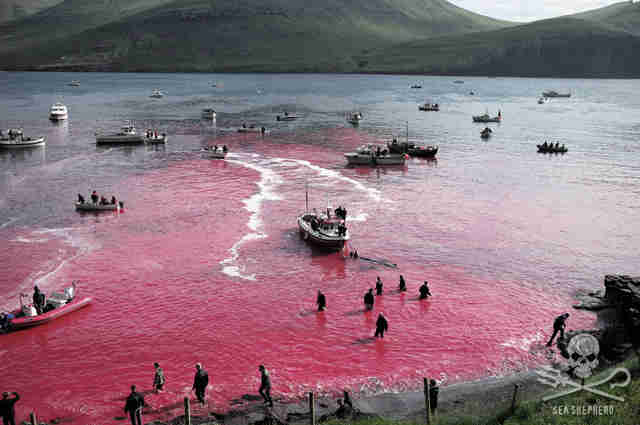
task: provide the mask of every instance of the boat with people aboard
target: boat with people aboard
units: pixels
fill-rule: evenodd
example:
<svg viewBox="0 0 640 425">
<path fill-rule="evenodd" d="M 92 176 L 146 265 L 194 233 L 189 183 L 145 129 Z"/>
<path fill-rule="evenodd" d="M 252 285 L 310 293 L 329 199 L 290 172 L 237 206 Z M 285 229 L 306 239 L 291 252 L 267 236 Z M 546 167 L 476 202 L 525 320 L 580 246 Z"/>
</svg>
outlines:
<svg viewBox="0 0 640 425">
<path fill-rule="evenodd" d="M 486 139 L 490 137 L 492 133 L 492 130 L 488 127 L 484 127 L 486 128 L 482 130 L 480 134 L 481 138 Z"/>
<path fill-rule="evenodd" d="M 357 148 L 355 152 L 345 153 L 344 155 L 347 160 L 347 165 L 366 165 L 373 166 L 396 165 L 404 165 L 408 156 L 406 153 L 396 153 L 390 152 L 388 148 L 384 146 L 371 144 L 367 144 Z"/>
<path fill-rule="evenodd" d="M 95 133 L 96 139 L 96 144 L 143 144 L 141 143 L 159 144 L 166 143 L 168 140 L 166 133 L 160 133 L 156 130 L 147 129 L 145 134 L 139 134 L 132 123 L 128 123 L 127 125 L 123 126 L 120 132 L 108 134 L 102 134 L 98 132 Z"/>
<path fill-rule="evenodd" d="M 99 196 L 95 190 L 88 196 L 90 200 L 86 200 L 81 194 L 78 194 L 78 198 L 75 204 L 75 209 L 78 211 L 98 211 L 96 212 L 105 211 L 114 211 L 119 212 L 124 209 L 124 201 L 118 201 L 116 197 L 112 196 L 110 200 L 103 196 Z"/>
<path fill-rule="evenodd" d="M 68 84 L 69 86 L 73 86 L 75 87 L 80 86 L 80 82 L 77 80 L 73 80 L 69 83 Z"/>
<path fill-rule="evenodd" d="M 439 104 L 435 103 L 425 103 L 423 104 L 418 106 L 418 109 L 421 111 L 439 111 Z"/>
<path fill-rule="evenodd" d="M 77 282 L 73 281 L 71 286 L 66 288 L 61 292 L 55 292 L 47 297 L 41 291 L 37 290 L 39 305 L 34 305 L 29 294 L 20 293 L 20 307 L 8 313 L 2 313 L 0 316 L 0 330 L 6 332 L 33 327 L 50 322 L 62 316 L 77 310 L 86 306 L 93 300 L 89 297 L 81 298 L 77 297 Z"/>
<path fill-rule="evenodd" d="M 544 97 L 551 98 L 567 98 L 571 97 L 571 93 L 560 93 L 553 90 L 549 90 L 542 93 L 543 98 Z"/>
<path fill-rule="evenodd" d="M 411 85 L 411 88 L 414 89 L 421 89 L 422 87 L 422 85 L 420 84 L 415 84 Z"/>
<path fill-rule="evenodd" d="M 502 117 L 500 109 L 497 116 L 493 117 L 490 116 L 487 112 L 484 114 L 476 116 L 472 116 L 473 123 L 474 122 L 482 122 L 480 123 L 497 122 L 497 123 L 501 122 Z"/>
<path fill-rule="evenodd" d="M 253 124 L 252 124 L 248 126 L 247 125 L 243 123 L 241 127 L 236 130 L 240 133 L 257 133 L 266 134 L 268 130 L 264 127 L 258 127 Z"/>
<path fill-rule="evenodd" d="M 362 113 L 358 112 L 353 112 L 348 114 L 347 113 L 346 120 L 350 123 L 356 125 L 360 123 L 361 120 L 362 122 L 363 117 Z"/>
<path fill-rule="evenodd" d="M 225 159 L 226 156 L 228 152 L 228 149 L 226 145 L 221 146 L 215 145 L 213 146 L 207 146 L 202 149 L 203 152 L 207 152 L 209 156 L 209 158 L 216 159 Z"/>
<path fill-rule="evenodd" d="M 299 118 L 299 116 L 295 114 L 289 113 L 286 111 L 276 116 L 276 120 L 279 121 L 291 121 L 295 120 Z"/>
<path fill-rule="evenodd" d="M 24 137 L 22 129 L 8 129 L 6 134 L 0 129 L 0 148 L 24 148 L 42 146 L 46 143 L 46 138 L 43 136 L 33 138 L 29 137 Z"/>
<path fill-rule="evenodd" d="M 158 133 L 158 131 L 157 130 L 147 129 L 145 133 L 145 137 L 144 141 L 145 143 L 154 144 L 163 144 L 167 143 L 168 139 L 168 137 L 166 133 Z"/>
<path fill-rule="evenodd" d="M 564 144 L 560 145 L 559 142 L 553 143 L 554 142 L 549 143 L 546 141 L 542 144 L 536 145 L 538 153 L 556 153 L 563 154 L 567 152 L 569 148 L 566 148 Z"/>
<path fill-rule="evenodd" d="M 321 248 L 331 250 L 339 250 L 343 249 L 346 242 L 350 239 L 350 235 L 346 225 L 346 218 L 347 212 L 345 208 L 341 207 L 335 208 L 333 216 L 331 213 L 331 208 L 327 207 L 326 212 L 318 213 L 315 209 L 310 212 L 308 206 L 308 188 L 306 191 L 306 208 L 305 212 L 297 218 L 298 225 L 300 234 L 303 239 Z"/>
<path fill-rule="evenodd" d="M 395 138 L 390 142 L 387 143 L 387 147 L 391 153 L 400 154 L 407 154 L 411 156 L 426 158 L 434 158 L 438 151 L 438 146 L 434 145 L 416 145 L 415 143 L 409 142 L 409 136 L 408 123 L 407 121 L 406 132 L 406 142 L 400 142 Z"/>
<path fill-rule="evenodd" d="M 211 108 L 204 108 L 206 109 L 202 109 L 201 114 L 202 118 L 209 119 L 215 119 L 217 114 L 215 110 Z"/>
<path fill-rule="evenodd" d="M 66 106 L 60 102 L 56 102 L 51 106 L 49 114 L 49 119 L 52 121 L 59 121 L 68 119 L 68 110 Z"/>
<path fill-rule="evenodd" d="M 158 89 L 154 89 L 151 95 L 149 96 L 152 98 L 162 98 L 164 95 L 164 93 Z"/>
</svg>

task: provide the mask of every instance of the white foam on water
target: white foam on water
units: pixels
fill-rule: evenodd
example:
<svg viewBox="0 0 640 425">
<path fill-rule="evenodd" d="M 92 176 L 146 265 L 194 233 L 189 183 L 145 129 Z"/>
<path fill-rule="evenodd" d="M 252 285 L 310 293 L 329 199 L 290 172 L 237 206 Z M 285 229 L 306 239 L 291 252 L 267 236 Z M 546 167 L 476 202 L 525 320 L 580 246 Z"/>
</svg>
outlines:
<svg viewBox="0 0 640 425">
<path fill-rule="evenodd" d="M 544 340 L 544 335 L 539 331 L 532 335 L 516 338 L 512 338 L 505 341 L 500 344 L 502 346 L 513 348 L 528 352 L 531 348 L 532 344 L 540 342 Z"/>
<path fill-rule="evenodd" d="M 364 222 L 368 218 L 369 214 L 365 213 L 361 213 L 354 216 L 348 216 L 346 221 L 349 222 Z"/>
<path fill-rule="evenodd" d="M 260 173 L 261 179 L 256 183 L 259 188 L 259 192 L 242 201 L 245 205 L 245 209 L 251 213 L 247 225 L 253 232 L 246 234 L 230 248 L 231 257 L 224 259 L 219 263 L 223 268 L 222 272 L 230 276 L 250 280 L 256 280 L 255 274 L 247 275 L 243 274 L 245 268 L 236 264 L 239 255 L 238 250 L 240 246 L 249 241 L 266 238 L 268 235 L 261 231 L 263 223 L 260 217 L 261 208 L 264 201 L 274 201 L 283 199 L 279 195 L 275 193 L 275 188 L 283 182 L 279 175 L 264 165 L 264 160 L 256 164 L 239 160 L 227 160 L 228 162 L 237 164 L 254 170 Z M 258 155 L 251 156 L 255 159 Z"/>
<path fill-rule="evenodd" d="M 19 219 L 16 217 L 14 218 L 9 218 L 9 220 L 1 225 L 0 224 L 0 229 L 2 229 L 6 227 L 17 220 Z"/>
</svg>

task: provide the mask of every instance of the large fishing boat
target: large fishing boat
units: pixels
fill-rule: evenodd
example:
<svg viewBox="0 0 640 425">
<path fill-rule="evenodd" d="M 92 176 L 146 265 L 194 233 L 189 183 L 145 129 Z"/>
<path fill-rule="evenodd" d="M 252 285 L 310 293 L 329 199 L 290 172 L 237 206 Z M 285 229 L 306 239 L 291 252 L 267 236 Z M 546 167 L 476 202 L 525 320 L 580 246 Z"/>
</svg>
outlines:
<svg viewBox="0 0 640 425">
<path fill-rule="evenodd" d="M 408 123 L 407 121 L 406 132 L 406 142 L 398 142 L 397 138 L 386 144 L 391 153 L 400 154 L 407 154 L 411 156 L 427 158 L 434 158 L 438 151 L 438 146 L 434 145 L 418 145 L 409 142 L 409 136 Z"/>
<path fill-rule="evenodd" d="M 67 108 L 63 103 L 57 102 L 51 106 L 49 116 L 50 121 L 57 121 L 66 120 L 68 117 L 68 112 Z"/>
<path fill-rule="evenodd" d="M 308 210 L 308 189 L 306 192 L 306 212 L 297 218 L 298 225 L 301 236 L 303 239 L 321 248 L 331 250 L 341 250 L 350 237 L 345 224 L 346 210 L 341 210 L 345 213 L 341 215 L 331 215 L 331 209 L 327 207 L 326 214 Z"/>
<path fill-rule="evenodd" d="M 132 124 L 127 124 L 121 128 L 120 132 L 109 134 L 102 134 L 96 133 L 96 144 L 137 144 L 144 143 L 145 139 L 143 135 L 137 133 L 135 126 Z"/>
<path fill-rule="evenodd" d="M 65 288 L 63 292 L 59 293 L 54 292 L 46 299 L 44 311 L 39 314 L 34 306 L 29 301 L 30 296 L 27 294 L 20 294 L 20 308 L 13 311 L 3 317 L 2 326 L 3 330 L 8 331 L 28 328 L 47 323 L 62 316 L 86 306 L 93 300 L 89 297 L 81 298 L 76 298 L 76 284 L 74 281 L 71 287 Z"/>
<path fill-rule="evenodd" d="M 345 153 L 344 155 L 347 160 L 348 165 L 368 165 L 372 166 L 397 165 L 404 165 L 408 156 L 404 153 L 399 153 L 391 152 L 387 147 L 378 145 L 368 144 L 358 147 L 355 152 Z"/>
<path fill-rule="evenodd" d="M 33 138 L 24 136 L 22 129 L 9 129 L 6 134 L 0 130 L 0 148 L 25 148 L 32 147 L 41 146 L 45 144 L 45 137 L 43 136 Z"/>
</svg>

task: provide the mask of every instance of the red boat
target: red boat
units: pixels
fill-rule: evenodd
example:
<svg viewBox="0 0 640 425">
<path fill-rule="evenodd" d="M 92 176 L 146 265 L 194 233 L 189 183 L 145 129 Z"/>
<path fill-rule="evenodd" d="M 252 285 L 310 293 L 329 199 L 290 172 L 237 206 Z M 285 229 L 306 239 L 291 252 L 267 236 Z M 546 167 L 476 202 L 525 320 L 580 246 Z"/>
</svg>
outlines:
<svg viewBox="0 0 640 425">
<path fill-rule="evenodd" d="M 21 307 L 11 312 L 12 317 L 8 319 L 8 330 L 12 330 L 28 328 L 47 323 L 59 317 L 84 307 L 88 305 L 92 300 L 90 297 L 80 298 L 75 297 L 76 286 L 74 282 L 72 287 L 68 288 L 62 293 L 53 293 L 46 301 L 45 313 L 37 314 L 33 305 L 24 301 L 24 299 L 29 300 L 29 294 L 20 294 L 20 301 Z"/>
</svg>

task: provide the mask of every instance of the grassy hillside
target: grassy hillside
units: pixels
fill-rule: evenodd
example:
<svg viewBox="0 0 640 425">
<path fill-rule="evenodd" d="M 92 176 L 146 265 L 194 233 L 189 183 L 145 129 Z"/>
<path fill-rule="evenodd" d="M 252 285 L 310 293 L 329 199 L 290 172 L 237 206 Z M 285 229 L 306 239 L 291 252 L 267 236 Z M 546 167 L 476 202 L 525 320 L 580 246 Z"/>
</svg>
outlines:
<svg viewBox="0 0 640 425">
<path fill-rule="evenodd" d="M 443 37 L 400 44 L 389 48 L 379 49 L 366 55 L 359 56 L 357 60 L 362 65 L 361 70 L 367 72 L 393 72 L 447 74 L 568 77 L 640 77 L 640 38 L 625 32 L 612 30 L 608 27 L 573 18 L 556 18 L 499 30 L 459 36 Z"/>
<path fill-rule="evenodd" d="M 0 2 L 0 24 L 10 21 L 24 18 L 39 11 L 53 6 L 58 3 L 62 2 L 64 0 L 4 0 Z"/>
<path fill-rule="evenodd" d="M 416 39 L 446 34 L 457 34 L 504 27 L 510 24 L 472 13 L 441 0 L 187 0 L 167 2 L 160 0 L 112 0 L 112 3 L 127 5 L 127 9 L 108 8 L 104 14 L 93 11 L 101 1 L 66 0 L 63 4 L 23 21 L 20 30 L 10 26 L 1 27 L 0 59 L 16 68 L 43 66 L 48 69 L 94 69 L 173 71 L 245 71 L 254 70 L 283 71 L 346 71 L 354 69 L 353 55 L 373 48 Z M 63 22 L 63 33 L 55 40 L 44 40 L 40 29 L 53 18 Z"/>
<path fill-rule="evenodd" d="M 633 3 L 630 1 L 625 1 L 595 10 L 572 15 L 572 17 L 591 21 L 596 23 L 608 25 L 611 28 L 625 31 L 640 36 L 640 2 Z"/>
</svg>

